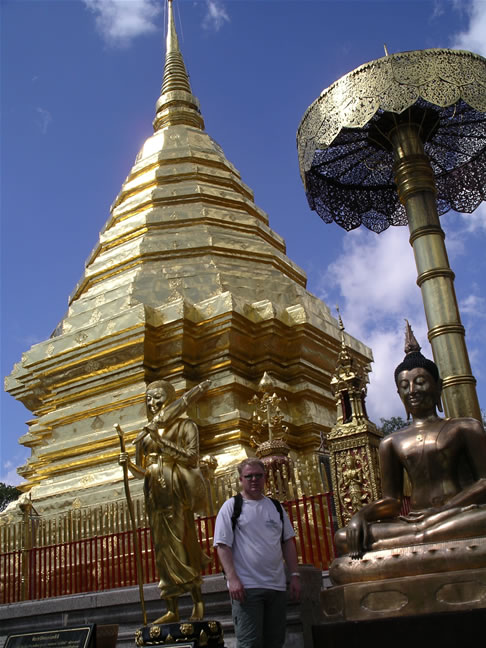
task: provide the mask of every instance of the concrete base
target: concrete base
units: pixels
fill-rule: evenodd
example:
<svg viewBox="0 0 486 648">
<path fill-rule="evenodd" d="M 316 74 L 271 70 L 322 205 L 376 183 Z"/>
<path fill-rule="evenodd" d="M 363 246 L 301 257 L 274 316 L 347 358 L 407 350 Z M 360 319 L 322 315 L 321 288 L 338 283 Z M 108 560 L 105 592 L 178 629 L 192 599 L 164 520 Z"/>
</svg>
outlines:
<svg viewBox="0 0 486 648">
<path fill-rule="evenodd" d="M 135 644 L 135 633 L 143 624 L 138 587 L 130 587 L 95 593 L 91 593 L 4 605 L 0 605 L 0 648 L 3 648 L 7 635 L 28 630 L 45 630 L 87 624 L 117 624 L 119 628 L 116 648 L 133 648 Z M 305 566 L 300 568 L 303 593 L 301 604 L 289 604 L 287 614 L 287 636 L 285 648 L 312 648 L 312 626 L 321 622 L 319 596 L 322 580 L 322 573 L 313 567 Z M 235 648 L 235 641 L 231 617 L 231 608 L 225 580 L 222 575 L 205 577 L 203 587 L 207 619 L 217 619 L 222 625 L 224 630 L 226 648 Z M 165 609 L 165 604 L 161 602 L 156 584 L 144 585 L 144 592 L 148 621 L 155 620 Z M 180 611 L 182 619 L 187 619 L 192 612 L 192 602 L 188 595 L 180 599 Z"/>
<path fill-rule="evenodd" d="M 321 592 L 321 599 L 324 622 L 347 621 L 362 621 L 376 619 L 405 617 L 421 614 L 429 614 L 476 609 L 486 609 L 486 568 L 415 576 L 375 581 L 354 583 L 347 585 L 333 586 Z"/>
</svg>

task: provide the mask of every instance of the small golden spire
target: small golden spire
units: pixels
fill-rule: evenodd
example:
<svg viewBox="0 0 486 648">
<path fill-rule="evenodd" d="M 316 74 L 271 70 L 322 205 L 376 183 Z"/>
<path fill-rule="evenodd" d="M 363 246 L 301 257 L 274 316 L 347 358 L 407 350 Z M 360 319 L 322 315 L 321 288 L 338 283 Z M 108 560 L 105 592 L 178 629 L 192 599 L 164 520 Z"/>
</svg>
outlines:
<svg viewBox="0 0 486 648">
<path fill-rule="evenodd" d="M 338 320 L 340 332 L 341 344 L 341 350 L 338 357 L 338 363 L 337 367 L 351 367 L 352 359 L 350 355 L 346 344 L 344 332 L 345 332 L 345 329 L 338 305 L 336 305 L 336 310 L 338 314 Z"/>
<path fill-rule="evenodd" d="M 275 383 L 271 376 L 265 371 L 261 380 L 260 381 L 259 386 L 260 390 L 264 392 L 264 393 L 268 393 L 274 389 L 275 387 Z"/>
<path fill-rule="evenodd" d="M 338 314 L 338 319 L 340 331 L 344 332 L 345 329 L 343 323 L 340 313 L 340 310 L 338 304 L 337 306 L 337 303 L 335 307 Z"/>
<path fill-rule="evenodd" d="M 386 57 L 387 56 L 389 56 L 389 54 L 388 49 L 386 44 L 384 44 L 384 49 Z"/>
<path fill-rule="evenodd" d="M 173 14 L 172 0 L 168 0 L 168 27 L 166 41 L 166 53 L 173 51 L 179 51 L 179 46 L 177 34 L 174 21 Z"/>
<path fill-rule="evenodd" d="M 154 131 L 160 130 L 164 126 L 182 124 L 196 127 L 202 130 L 204 129 L 204 122 L 200 112 L 198 100 L 192 93 L 187 72 L 179 45 L 173 14 L 173 0 L 168 0 L 168 19 L 166 43 L 166 54 L 161 94 L 156 105 L 156 117 L 154 121 Z"/>
</svg>

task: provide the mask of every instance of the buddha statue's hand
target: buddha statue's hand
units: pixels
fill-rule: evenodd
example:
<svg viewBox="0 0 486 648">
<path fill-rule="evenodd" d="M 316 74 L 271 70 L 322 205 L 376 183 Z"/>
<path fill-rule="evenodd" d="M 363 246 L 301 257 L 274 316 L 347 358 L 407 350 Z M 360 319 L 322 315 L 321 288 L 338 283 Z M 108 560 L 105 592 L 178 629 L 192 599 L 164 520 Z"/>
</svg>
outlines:
<svg viewBox="0 0 486 648">
<path fill-rule="evenodd" d="M 120 466 L 123 466 L 129 462 L 128 452 L 121 452 L 119 456 L 118 462 Z"/>
<path fill-rule="evenodd" d="M 358 512 L 351 519 L 346 529 L 346 539 L 348 547 L 348 552 L 351 558 L 356 559 L 361 558 L 367 547 L 368 533 L 368 524 L 363 515 Z"/>
</svg>

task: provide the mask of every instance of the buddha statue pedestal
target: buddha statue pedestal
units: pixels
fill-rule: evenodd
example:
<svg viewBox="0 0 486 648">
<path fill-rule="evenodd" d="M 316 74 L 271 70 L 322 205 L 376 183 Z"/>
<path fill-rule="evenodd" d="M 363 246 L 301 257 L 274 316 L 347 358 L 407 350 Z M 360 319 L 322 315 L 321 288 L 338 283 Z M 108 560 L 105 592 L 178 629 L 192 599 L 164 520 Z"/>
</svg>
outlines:
<svg viewBox="0 0 486 648">
<path fill-rule="evenodd" d="M 345 556 L 335 560 L 331 566 L 330 575 L 334 585 L 321 593 L 322 611 L 326 621 L 356 621 L 434 613 L 477 608 L 483 609 L 486 617 L 486 537 L 446 542 L 434 543 L 368 552 L 358 561 Z"/>
<path fill-rule="evenodd" d="M 470 539 L 367 552 L 359 562 L 345 556 L 334 561 L 331 568 L 332 581 L 342 583 L 321 591 L 322 624 L 313 627 L 314 648 L 360 648 L 364 646 L 385 647 L 395 640 L 400 645 L 413 645 L 418 646 L 437 645 L 443 648 L 455 648 L 459 645 L 471 646 L 484 631 L 486 620 L 486 538 Z M 464 555 L 468 556 L 467 569 L 456 568 L 464 562 Z M 410 574 L 406 576 L 393 577 L 396 572 Z M 446 568 L 451 571 L 437 571 Z"/>
</svg>

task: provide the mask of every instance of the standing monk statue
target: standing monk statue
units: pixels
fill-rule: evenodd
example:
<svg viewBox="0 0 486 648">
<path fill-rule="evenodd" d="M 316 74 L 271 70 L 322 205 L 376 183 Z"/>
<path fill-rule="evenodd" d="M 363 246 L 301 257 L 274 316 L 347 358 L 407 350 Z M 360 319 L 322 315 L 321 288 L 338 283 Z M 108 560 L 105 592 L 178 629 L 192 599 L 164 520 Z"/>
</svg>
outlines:
<svg viewBox="0 0 486 648">
<path fill-rule="evenodd" d="M 340 529 L 336 535 L 336 543 L 339 554 L 346 554 L 358 560 L 366 552 L 436 542 L 444 542 L 486 536 L 486 435 L 481 422 L 472 418 L 441 418 L 436 413 L 440 408 L 441 383 L 437 366 L 420 353 L 420 348 L 407 321 L 407 330 L 404 361 L 395 369 L 395 382 L 408 416 L 413 418 L 411 424 L 389 435 L 381 442 L 379 451 L 382 477 L 383 498 L 366 505 L 353 515 L 347 527 Z M 408 474 L 412 488 L 409 514 L 401 516 L 404 468 Z M 461 483 L 460 469 L 466 463 L 472 476 L 468 484 Z"/>
<path fill-rule="evenodd" d="M 130 460 L 127 453 L 120 453 L 119 464 L 127 463 L 130 471 L 135 477 L 144 479 L 144 492 L 147 512 L 151 529 L 159 578 L 160 595 L 166 602 L 168 612 L 153 622 L 159 624 L 179 621 L 178 598 L 188 591 L 193 599 L 193 608 L 190 621 L 201 621 L 205 615 L 201 591 L 202 580 L 201 573 L 210 561 L 201 549 L 197 537 L 194 519 L 195 512 L 205 513 L 207 491 L 204 477 L 199 467 L 199 448 L 198 427 L 194 421 L 182 416 L 190 405 L 208 390 L 211 381 L 206 380 L 189 390 L 181 397 L 176 400 L 174 387 L 168 381 L 160 380 L 149 384 L 146 391 L 146 402 L 148 423 L 136 438 L 136 464 Z"/>
</svg>

